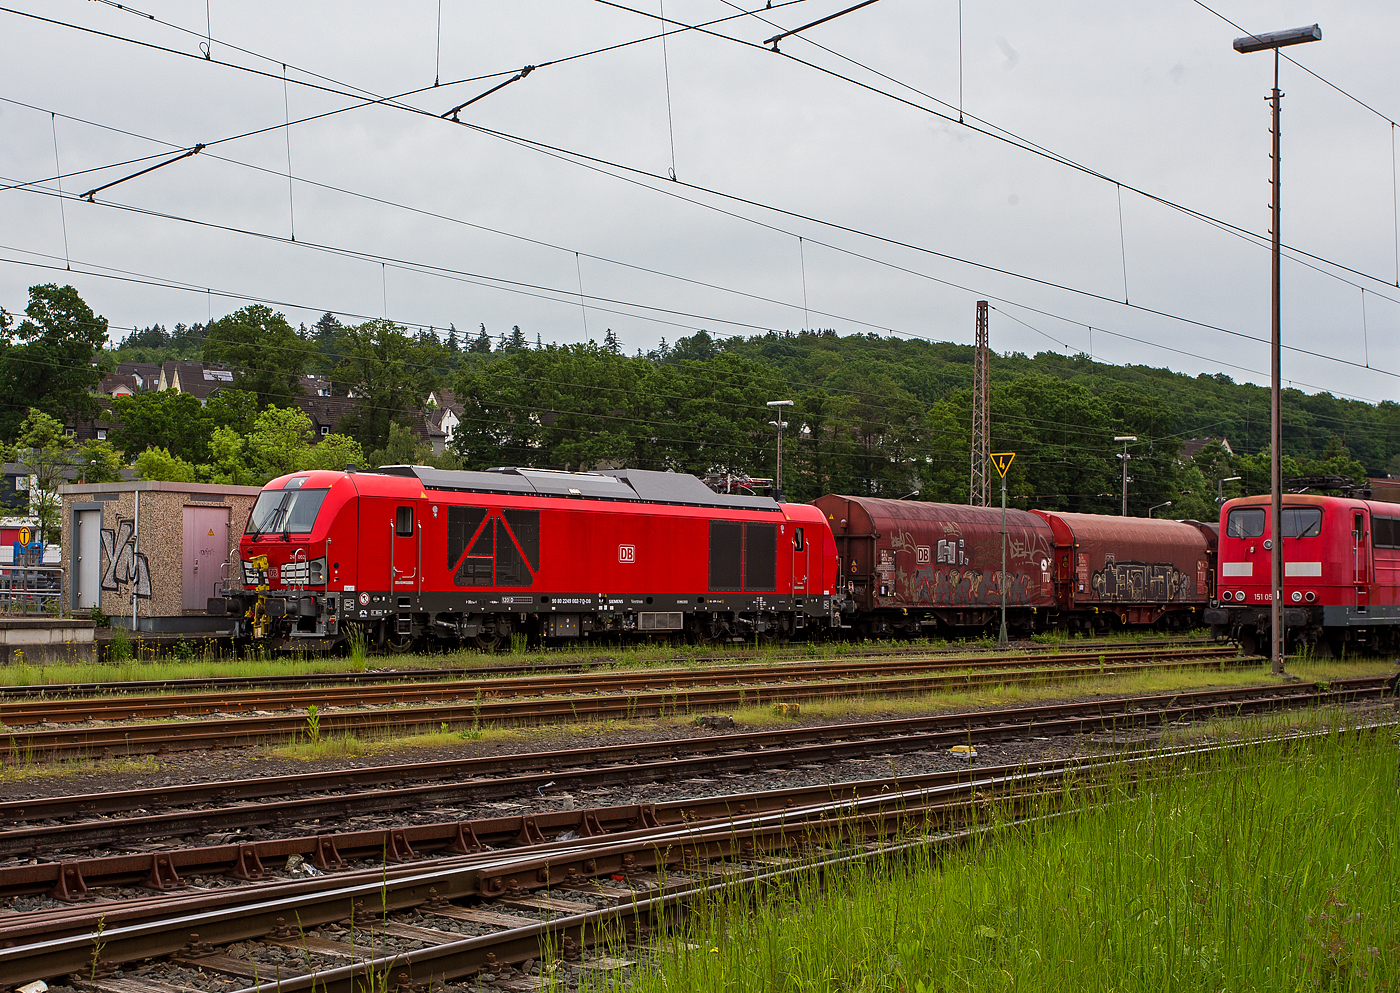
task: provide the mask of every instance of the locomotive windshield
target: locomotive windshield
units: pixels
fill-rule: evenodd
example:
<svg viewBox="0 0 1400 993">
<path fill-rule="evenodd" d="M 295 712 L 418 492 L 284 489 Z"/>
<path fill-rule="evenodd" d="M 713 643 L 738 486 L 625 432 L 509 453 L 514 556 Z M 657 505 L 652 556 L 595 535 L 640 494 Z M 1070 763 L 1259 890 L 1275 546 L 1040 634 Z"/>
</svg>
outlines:
<svg viewBox="0 0 1400 993">
<path fill-rule="evenodd" d="M 254 535 L 277 534 L 308 534 L 312 529 L 318 511 L 329 489 L 296 489 L 298 490 L 266 491 L 260 495 L 249 518 L 245 533 Z"/>
<path fill-rule="evenodd" d="M 1237 508 L 1230 511 L 1227 520 L 1226 533 L 1228 537 L 1237 538 L 1250 538 L 1263 536 L 1265 524 L 1265 511 L 1261 508 Z"/>
<path fill-rule="evenodd" d="M 1283 508 L 1282 513 L 1282 533 L 1284 537 L 1308 537 L 1320 535 L 1322 512 L 1320 508 L 1314 507 L 1302 507 L 1300 508 Z"/>
</svg>

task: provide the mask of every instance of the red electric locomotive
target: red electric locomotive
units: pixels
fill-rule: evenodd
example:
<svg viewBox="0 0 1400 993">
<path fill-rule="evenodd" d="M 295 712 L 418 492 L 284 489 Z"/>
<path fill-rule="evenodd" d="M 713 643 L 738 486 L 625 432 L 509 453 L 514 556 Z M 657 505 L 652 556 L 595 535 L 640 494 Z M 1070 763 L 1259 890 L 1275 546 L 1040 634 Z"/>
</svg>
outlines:
<svg viewBox="0 0 1400 993">
<path fill-rule="evenodd" d="M 574 473 L 521 469 L 464 472 L 396 465 L 371 472 L 304 471 L 268 483 L 250 515 L 239 549 L 244 576 L 209 604 L 209 612 L 237 615 L 235 635 L 306 647 L 330 647 L 359 629 L 372 644 L 402 649 L 427 636 L 465 640 L 490 648 L 518 633 L 534 639 L 568 639 L 600 634 L 684 632 L 697 639 L 774 638 L 833 623 L 836 567 L 834 542 L 820 512 L 808 505 L 780 504 L 766 497 L 717 495 L 692 475 L 638 470 Z"/>
<path fill-rule="evenodd" d="M 1322 648 L 1339 658 L 1348 647 L 1380 651 L 1400 646 L 1400 506 L 1382 502 L 1302 494 L 1284 494 L 1281 527 L 1275 529 L 1269 495 L 1227 500 L 1221 510 L 1218 599 L 1204 617 L 1216 636 L 1236 639 L 1249 654 L 1268 650 L 1272 626 L 1272 549 L 1276 534 L 1281 534 L 1283 558 L 1283 622 L 1288 645 Z"/>
</svg>

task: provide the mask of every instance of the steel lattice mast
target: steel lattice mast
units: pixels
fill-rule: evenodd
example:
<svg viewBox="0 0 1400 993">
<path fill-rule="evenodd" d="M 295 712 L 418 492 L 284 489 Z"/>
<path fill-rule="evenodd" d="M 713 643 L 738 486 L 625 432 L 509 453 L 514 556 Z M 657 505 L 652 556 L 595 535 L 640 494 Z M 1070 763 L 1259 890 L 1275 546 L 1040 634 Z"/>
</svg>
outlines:
<svg viewBox="0 0 1400 993">
<path fill-rule="evenodd" d="M 984 300 L 977 302 L 976 321 L 976 344 L 974 356 L 972 430 L 970 465 L 970 480 L 969 503 L 975 506 L 988 506 L 989 494 L 989 453 L 988 318 L 988 303 Z"/>
</svg>

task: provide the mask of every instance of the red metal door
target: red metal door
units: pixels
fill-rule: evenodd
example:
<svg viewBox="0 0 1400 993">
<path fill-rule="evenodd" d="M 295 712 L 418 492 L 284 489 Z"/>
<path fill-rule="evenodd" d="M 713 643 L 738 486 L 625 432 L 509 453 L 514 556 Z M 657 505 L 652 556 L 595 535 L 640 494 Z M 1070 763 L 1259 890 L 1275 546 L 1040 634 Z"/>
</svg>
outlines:
<svg viewBox="0 0 1400 993">
<path fill-rule="evenodd" d="M 420 579 L 419 572 L 419 545 L 418 530 L 421 525 L 416 519 L 415 507 L 411 505 L 401 505 L 396 507 L 389 526 L 392 530 L 390 569 L 390 590 L 404 592 L 418 588 Z"/>
<path fill-rule="evenodd" d="M 810 564 L 810 554 L 804 528 L 799 526 L 794 528 L 792 543 L 793 548 L 792 557 L 792 580 L 791 591 L 794 596 L 806 596 Z"/>
<path fill-rule="evenodd" d="M 1370 564 L 1370 541 L 1365 512 L 1361 510 L 1354 510 L 1352 535 L 1353 547 L 1353 580 L 1356 596 L 1356 606 L 1364 610 L 1369 604 Z"/>
</svg>

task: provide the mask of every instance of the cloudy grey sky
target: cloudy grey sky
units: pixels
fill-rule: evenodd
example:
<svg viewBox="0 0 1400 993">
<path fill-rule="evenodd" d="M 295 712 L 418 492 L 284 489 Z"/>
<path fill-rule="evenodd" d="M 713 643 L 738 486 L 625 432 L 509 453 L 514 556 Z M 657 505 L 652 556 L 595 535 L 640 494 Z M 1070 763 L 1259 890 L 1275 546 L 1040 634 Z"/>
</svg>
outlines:
<svg viewBox="0 0 1400 993">
<path fill-rule="evenodd" d="M 242 3 L 145 0 L 138 15 L 100 0 L 15 0 L 0 16 L 0 184 L 0 217 L 0 306 L 22 311 L 29 284 L 70 281 L 115 328 L 200 321 L 260 299 L 309 324 L 324 311 L 498 335 L 518 323 L 532 341 L 599 339 L 611 327 L 629 352 L 707 328 L 715 335 L 813 327 L 969 342 L 977 298 L 991 297 L 994 350 L 1091 352 L 1095 358 L 1268 382 L 1268 106 L 1273 58 L 1233 52 L 1237 29 L 1193 0 L 1152 3 L 881 0 L 764 51 L 763 39 L 852 5 L 855 0 L 779 2 L 751 17 L 718 0 L 668 0 L 669 37 L 570 58 L 658 33 L 661 0 L 573 0 Z M 1317 258 L 1284 262 L 1284 342 L 1285 380 L 1373 401 L 1400 399 L 1394 125 L 1400 118 L 1400 5 L 1380 0 L 1219 0 L 1211 9 L 1254 32 L 1321 23 L 1324 41 L 1287 50 L 1310 71 L 1284 62 L 1284 242 Z M 206 151 L 79 201 L 77 196 L 204 142 Z M 458 125 L 438 116 L 529 66 L 540 68 L 462 111 Z M 704 32 L 679 28 L 724 18 Z"/>
</svg>

